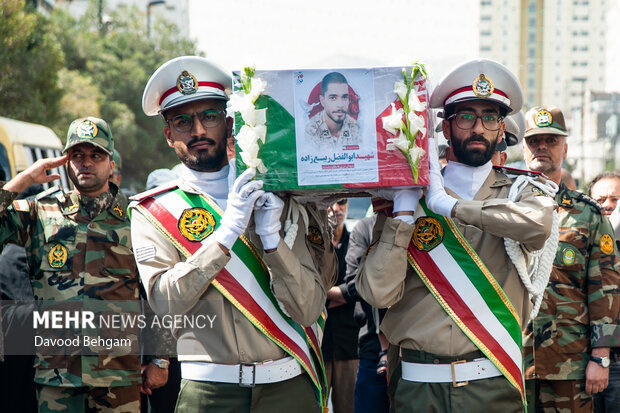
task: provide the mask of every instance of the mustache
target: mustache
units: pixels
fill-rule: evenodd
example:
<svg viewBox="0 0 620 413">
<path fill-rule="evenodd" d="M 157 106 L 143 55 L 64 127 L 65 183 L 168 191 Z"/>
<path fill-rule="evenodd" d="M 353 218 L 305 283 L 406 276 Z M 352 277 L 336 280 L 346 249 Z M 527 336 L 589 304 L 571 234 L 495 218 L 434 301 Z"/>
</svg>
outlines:
<svg viewBox="0 0 620 413">
<path fill-rule="evenodd" d="M 484 143 L 488 148 L 489 144 L 489 141 L 482 136 L 480 135 L 475 135 L 465 139 L 464 143 L 463 141 L 464 145 L 466 145 L 471 142 L 479 142 Z"/>
<path fill-rule="evenodd" d="M 213 139 L 206 137 L 203 138 L 194 138 L 189 141 L 187 145 L 189 147 L 190 147 L 197 143 L 202 142 L 207 142 L 207 143 L 215 145 L 217 143 Z"/>
</svg>

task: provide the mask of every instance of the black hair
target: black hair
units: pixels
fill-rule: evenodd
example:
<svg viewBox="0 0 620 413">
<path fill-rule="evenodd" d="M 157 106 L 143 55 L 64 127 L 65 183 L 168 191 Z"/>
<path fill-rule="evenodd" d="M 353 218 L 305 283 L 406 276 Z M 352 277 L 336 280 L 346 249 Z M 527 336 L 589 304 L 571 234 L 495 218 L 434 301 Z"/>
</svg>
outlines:
<svg viewBox="0 0 620 413">
<path fill-rule="evenodd" d="M 620 181 L 620 173 L 613 171 L 606 171 L 597 175 L 589 184 L 587 190 L 588 188 L 588 195 L 591 196 L 591 190 L 594 185 L 595 184 L 599 181 L 605 179 L 619 179 Z"/>
<path fill-rule="evenodd" d="M 337 72 L 331 72 L 326 75 L 323 78 L 321 82 L 321 95 L 323 95 L 324 96 L 329 84 L 332 83 L 341 83 L 348 84 L 348 83 L 345 77 L 341 73 Z"/>
</svg>

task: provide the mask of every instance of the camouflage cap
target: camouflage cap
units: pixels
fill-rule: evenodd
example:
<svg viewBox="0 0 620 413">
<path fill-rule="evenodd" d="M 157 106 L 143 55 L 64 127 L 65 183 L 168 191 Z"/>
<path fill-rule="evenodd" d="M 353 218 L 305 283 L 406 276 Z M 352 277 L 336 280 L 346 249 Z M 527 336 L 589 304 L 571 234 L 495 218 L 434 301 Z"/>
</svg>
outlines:
<svg viewBox="0 0 620 413">
<path fill-rule="evenodd" d="M 113 159 L 115 163 L 115 168 L 114 172 L 117 173 L 118 173 L 121 171 L 122 167 L 122 159 L 119 152 L 115 149 L 113 151 Z"/>
<path fill-rule="evenodd" d="M 67 139 L 63 154 L 67 152 L 69 148 L 82 143 L 88 143 L 99 147 L 105 151 L 110 155 L 113 155 L 114 149 L 114 142 L 112 133 L 106 121 L 93 117 L 75 119 L 70 126 L 67 135 Z"/>
<path fill-rule="evenodd" d="M 563 136 L 568 136 L 564 117 L 562 111 L 557 107 L 545 106 L 531 108 L 526 114 L 526 126 L 525 137 L 527 137 L 539 134 L 551 134 Z"/>
</svg>

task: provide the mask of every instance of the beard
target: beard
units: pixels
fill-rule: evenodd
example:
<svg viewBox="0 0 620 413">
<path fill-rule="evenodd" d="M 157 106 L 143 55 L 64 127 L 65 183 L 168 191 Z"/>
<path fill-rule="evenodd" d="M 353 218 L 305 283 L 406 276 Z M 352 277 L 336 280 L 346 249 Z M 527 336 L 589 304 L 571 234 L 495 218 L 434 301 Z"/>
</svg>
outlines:
<svg viewBox="0 0 620 413">
<path fill-rule="evenodd" d="M 226 149 L 226 134 L 217 142 L 210 138 L 197 138 L 190 140 L 184 148 L 175 147 L 175 150 L 180 161 L 189 168 L 201 172 L 205 172 L 218 170 L 227 163 L 228 159 Z M 201 141 L 206 141 L 214 145 L 212 149 L 204 149 L 192 151 L 190 146 Z"/>
<path fill-rule="evenodd" d="M 496 149 L 497 140 L 490 142 L 481 135 L 475 135 L 461 141 L 454 139 L 451 140 L 451 144 L 452 150 L 458 161 L 464 164 L 475 167 L 483 165 L 490 161 Z M 468 150 L 467 145 L 471 142 L 479 142 L 484 143 L 486 148 L 482 151 L 478 150 Z"/>
</svg>

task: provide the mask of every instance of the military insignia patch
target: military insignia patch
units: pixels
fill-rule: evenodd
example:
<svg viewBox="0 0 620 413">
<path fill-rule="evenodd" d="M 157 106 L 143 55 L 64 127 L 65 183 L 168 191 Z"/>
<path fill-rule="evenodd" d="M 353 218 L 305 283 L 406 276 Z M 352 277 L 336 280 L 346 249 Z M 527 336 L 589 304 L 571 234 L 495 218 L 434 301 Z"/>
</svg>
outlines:
<svg viewBox="0 0 620 413">
<path fill-rule="evenodd" d="M 444 233 L 443 229 L 440 223 L 436 218 L 428 217 L 419 217 L 415 223 L 415 227 L 412 238 L 412 241 L 414 245 L 418 250 L 427 252 L 431 250 L 441 243 L 443 239 Z"/>
<path fill-rule="evenodd" d="M 561 203 L 564 206 L 572 206 L 572 202 L 571 199 L 563 197 L 562 196 Z"/>
<path fill-rule="evenodd" d="M 600 248 L 602 252 L 608 255 L 613 253 L 614 250 L 613 239 L 610 235 L 606 233 L 601 237 L 600 244 Z"/>
<path fill-rule="evenodd" d="M 322 245 L 323 243 L 323 239 L 321 231 L 316 227 L 309 227 L 308 229 L 308 233 L 307 237 L 309 241 L 313 243 L 318 245 Z"/>
<path fill-rule="evenodd" d="M 67 262 L 68 254 L 66 247 L 59 243 L 53 246 L 48 255 L 48 261 L 49 265 L 53 268 L 62 268 L 65 264 Z"/>
<path fill-rule="evenodd" d="M 190 241 L 197 242 L 201 241 L 213 232 L 215 225 L 215 218 L 210 212 L 203 208 L 191 208 L 183 211 L 178 221 L 178 228 L 184 237 Z"/>
<path fill-rule="evenodd" d="M 473 82 L 472 87 L 474 94 L 478 97 L 487 97 L 491 96 L 494 90 L 494 85 L 490 78 L 486 77 L 484 74 L 480 74 Z"/>
<path fill-rule="evenodd" d="M 96 137 L 98 133 L 98 129 L 95 123 L 89 120 L 85 120 L 79 124 L 76 129 L 76 133 L 80 139 L 92 139 Z"/>
<path fill-rule="evenodd" d="M 542 109 L 536 114 L 535 119 L 535 123 L 537 127 L 547 127 L 551 125 L 553 121 L 551 113 L 549 111 Z"/>
<path fill-rule="evenodd" d="M 121 208 L 118 205 L 113 208 L 113 211 L 117 212 L 120 217 L 124 216 L 123 215 L 123 212 Z"/>
<path fill-rule="evenodd" d="M 575 251 L 571 248 L 565 248 L 562 253 L 562 260 L 565 265 L 571 265 L 574 263 L 575 259 Z"/>
<path fill-rule="evenodd" d="M 13 207 L 16 211 L 25 212 L 29 212 L 30 210 L 28 201 L 24 199 L 20 200 L 17 200 L 13 201 Z"/>
<path fill-rule="evenodd" d="M 183 71 L 177 79 L 177 90 L 184 95 L 188 95 L 196 93 L 198 89 L 198 82 L 192 74 L 187 71 Z"/>
<path fill-rule="evenodd" d="M 534 186 L 533 188 L 532 186 L 532 193 L 533 191 L 536 195 L 534 196 L 545 196 L 544 192 L 539 188 Z"/>
</svg>

